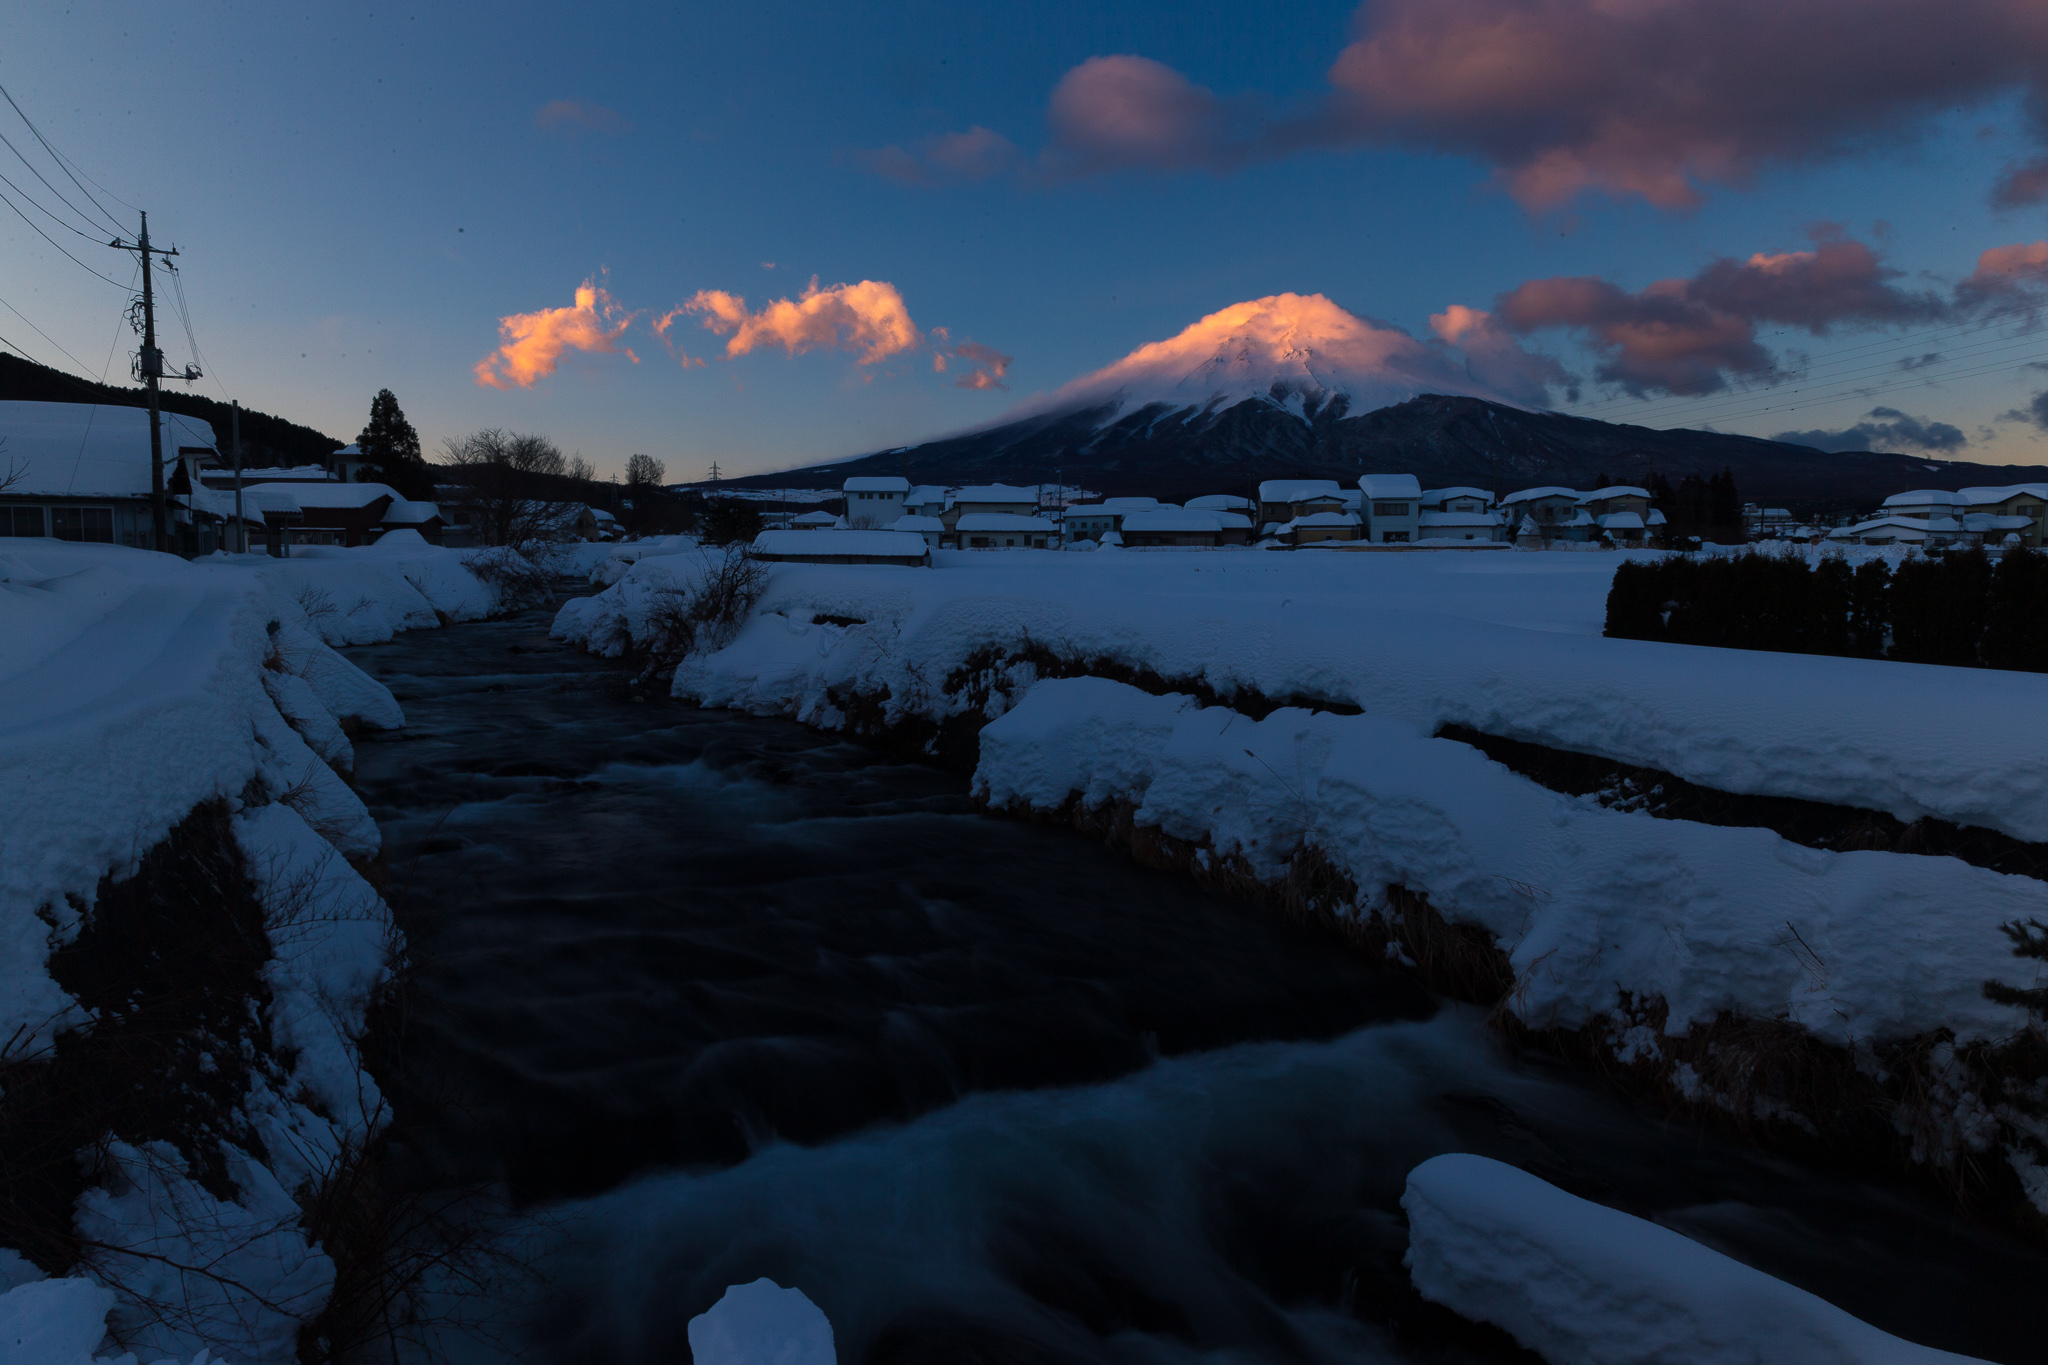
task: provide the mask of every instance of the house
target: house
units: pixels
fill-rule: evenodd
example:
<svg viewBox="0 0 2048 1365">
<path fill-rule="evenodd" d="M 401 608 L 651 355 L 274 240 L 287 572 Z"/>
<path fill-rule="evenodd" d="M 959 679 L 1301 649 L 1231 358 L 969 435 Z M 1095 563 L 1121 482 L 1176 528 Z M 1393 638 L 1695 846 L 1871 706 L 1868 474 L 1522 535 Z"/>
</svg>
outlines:
<svg viewBox="0 0 2048 1365">
<path fill-rule="evenodd" d="M 2038 548 L 2044 544 L 2044 529 L 2048 529 L 2048 483 L 2032 483 L 2006 486 L 1968 487 L 1958 490 L 1969 515 L 1980 514 L 2003 517 L 2026 517 L 2030 525 L 2024 528 L 2014 527 L 2006 534 L 2017 534 L 2022 544 Z"/>
<path fill-rule="evenodd" d="M 908 514 L 899 518 L 886 529 L 917 534 L 924 538 L 929 549 L 936 550 L 942 548 L 946 532 L 943 520 L 935 516 Z"/>
<path fill-rule="evenodd" d="M 1045 549 L 1056 546 L 1059 530 L 1052 522 L 1037 517 L 1005 512 L 969 512 L 958 516 L 953 533 L 954 546 L 961 549 Z"/>
<path fill-rule="evenodd" d="M 832 513 L 821 510 L 815 510 L 789 517 L 789 528 L 797 530 L 814 530 L 840 528 L 845 525 L 839 517 Z"/>
<path fill-rule="evenodd" d="M 1500 500 L 1501 510 L 1519 527 L 1524 519 L 1532 523 L 1539 537 L 1545 541 L 1564 537 L 1565 527 L 1581 520 L 1580 495 L 1577 490 L 1560 486 L 1541 486 L 1510 493 Z M 1592 528 L 1591 515 L 1583 518 L 1583 528 Z"/>
<path fill-rule="evenodd" d="M 382 521 L 382 534 L 397 530 L 413 530 L 429 543 L 437 545 L 442 544 L 446 523 L 436 503 L 399 499 L 394 501 L 385 511 Z"/>
<path fill-rule="evenodd" d="M 849 527 L 859 529 L 886 527 L 905 514 L 905 503 L 912 489 L 908 479 L 897 476 L 856 476 L 845 479 L 842 490 L 847 500 L 846 520 Z"/>
<path fill-rule="evenodd" d="M 811 531 L 776 530 L 759 532 L 753 541 L 750 553 L 754 558 L 772 562 L 885 565 L 929 567 L 931 554 L 923 537 L 907 532 L 888 529 L 832 529 Z"/>
<path fill-rule="evenodd" d="M 1364 539 L 1379 544 L 1410 543 L 1420 538 L 1420 512 L 1422 493 L 1418 480 L 1411 474 L 1365 474 L 1358 478 Z"/>
<path fill-rule="evenodd" d="M 1827 538 L 1832 542 L 1876 546 L 1894 545 L 1944 546 L 1955 543 L 1961 533 L 1960 521 L 1952 517 L 1886 517 L 1882 516 L 1848 527 L 1834 529 Z"/>
<path fill-rule="evenodd" d="M 1491 511 L 1425 511 L 1418 516 L 1418 540 L 1422 542 L 1443 541 L 1490 543 L 1503 538 L 1503 529 L 1498 514 Z"/>
<path fill-rule="evenodd" d="M 281 495 L 297 506 L 299 515 L 295 522 L 286 514 L 274 522 L 266 515 L 266 526 L 272 529 L 271 552 L 276 555 L 291 544 L 357 546 L 374 542 L 383 532 L 385 514 L 401 500 L 391 487 L 377 483 L 338 483 L 306 484 L 264 483 L 245 488 L 245 499 L 249 493 Z"/>
<path fill-rule="evenodd" d="M 1916 519 L 1957 517 L 1969 508 L 1968 500 L 1958 493 L 1945 490 L 1932 490 L 1922 489 L 1895 494 L 1885 499 L 1878 514 L 1878 518 L 1902 517 Z"/>
<path fill-rule="evenodd" d="M 1335 480 L 1295 479 L 1262 481 L 1258 488 L 1258 504 L 1256 520 L 1269 529 L 1308 514 L 1346 511 L 1340 485 Z"/>
<path fill-rule="evenodd" d="M 985 514 L 1003 514 L 1033 518 L 1039 510 L 1039 491 L 1034 487 L 995 484 L 954 489 L 950 500 L 952 509 L 960 515 Z"/>
<path fill-rule="evenodd" d="M 1320 511 L 1307 513 L 1280 525 L 1277 529 L 1280 537 L 1297 546 L 1334 541 L 1358 541 L 1363 535 L 1362 521 L 1357 513 L 1342 511 Z"/>
<path fill-rule="evenodd" d="M 1176 547 L 1216 548 L 1228 545 L 1244 545 L 1249 541 L 1251 518 L 1239 512 L 1159 507 L 1134 510 L 1124 515 L 1120 531 L 1123 545 L 1130 549 Z"/>
<path fill-rule="evenodd" d="M 585 542 L 616 541 L 620 538 L 621 527 L 613 514 L 607 511 L 580 505 L 576 510 L 570 527 L 575 535 Z M 402 505 L 394 502 L 393 507 Z"/>
<path fill-rule="evenodd" d="M 1257 504 L 1251 499 L 1236 495 L 1214 494 L 1190 499 L 1184 505 L 1187 509 L 1238 513 L 1250 518 L 1257 514 Z"/>
<path fill-rule="evenodd" d="M 153 538 L 151 449 L 147 409 L 120 406 L 0 400 L 0 480 L 12 480 L 0 494 L 0 536 L 35 536 L 149 548 Z M 165 465 L 166 529 L 175 550 L 186 555 L 209 553 L 220 544 L 220 519 L 212 501 L 202 496 L 197 508 L 190 506 L 193 470 L 216 455 L 216 440 L 208 422 L 165 412 L 160 416 L 160 445 Z M 181 487 L 185 502 L 175 501 Z"/>
<path fill-rule="evenodd" d="M 1490 491 L 1468 486 L 1455 486 L 1423 491 L 1420 499 L 1422 512 L 1484 512 L 1492 510 L 1495 504 L 1494 496 Z"/>
<path fill-rule="evenodd" d="M 1060 510 L 1060 523 L 1063 543 L 1072 544 L 1085 539 L 1100 541 L 1105 534 L 1122 531 L 1124 518 L 1134 513 L 1176 509 L 1151 497 L 1114 497 L 1091 504 L 1073 504 Z"/>
<path fill-rule="evenodd" d="M 941 518 L 949 505 L 950 496 L 949 490 L 941 486 L 919 485 L 911 488 L 904 501 L 904 514 Z"/>
</svg>

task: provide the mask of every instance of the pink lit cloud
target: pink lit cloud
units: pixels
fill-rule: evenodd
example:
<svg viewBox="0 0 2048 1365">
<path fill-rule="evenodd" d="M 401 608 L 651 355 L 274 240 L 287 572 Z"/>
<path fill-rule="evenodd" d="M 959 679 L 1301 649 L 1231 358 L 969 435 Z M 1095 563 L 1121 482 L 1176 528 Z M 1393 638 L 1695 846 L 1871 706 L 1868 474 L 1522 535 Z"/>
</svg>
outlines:
<svg viewBox="0 0 2048 1365">
<path fill-rule="evenodd" d="M 536 126 L 545 131 L 558 132 L 573 136 L 585 133 L 599 133 L 611 136 L 622 136 L 632 131 L 632 122 L 616 111 L 605 106 L 564 99 L 554 99 L 543 105 L 537 112 L 535 118 Z"/>
<path fill-rule="evenodd" d="M 1326 88 L 1287 105 L 1255 95 L 1220 94 L 1157 61 L 1131 53 L 1093 57 L 1063 75 L 1048 98 L 1048 142 L 1034 165 L 1039 174 L 1086 175 L 1129 169 L 1219 171 L 1316 147 L 1390 146 L 1475 159 L 1530 210 L 1554 210 L 1587 193 L 1640 198 L 1665 209 L 1695 208 L 1712 186 L 1745 186 L 1771 167 L 1818 163 L 1908 145 L 1937 114 L 2022 94 L 2033 133 L 2048 141 L 2048 9 L 2018 0 L 1372 0 L 1354 15 L 1354 36 L 1328 69 Z M 2048 155 L 2008 169 L 1994 194 L 2008 208 L 2048 201 Z M 901 153 L 884 174 L 932 176 L 920 156 Z"/>
<path fill-rule="evenodd" d="M 820 289 L 815 276 L 800 298 L 775 300 L 752 312 L 742 297 L 719 290 L 702 290 L 660 321 L 664 329 L 679 313 L 698 316 L 706 329 L 726 339 L 727 357 L 737 357 L 766 346 L 780 346 L 793 355 L 823 348 L 855 352 L 858 364 L 871 365 L 920 346 L 925 339 L 911 318 L 902 296 L 893 284 L 867 280 Z"/>
<path fill-rule="evenodd" d="M 564 351 L 572 350 L 599 353 L 623 353 L 637 365 L 639 357 L 618 343 L 635 316 L 622 308 L 595 280 L 587 280 L 575 290 L 573 306 L 506 315 L 498 321 L 503 344 L 476 364 L 472 372 L 478 385 L 502 389 L 531 387 L 541 378 L 554 372 Z"/>
</svg>

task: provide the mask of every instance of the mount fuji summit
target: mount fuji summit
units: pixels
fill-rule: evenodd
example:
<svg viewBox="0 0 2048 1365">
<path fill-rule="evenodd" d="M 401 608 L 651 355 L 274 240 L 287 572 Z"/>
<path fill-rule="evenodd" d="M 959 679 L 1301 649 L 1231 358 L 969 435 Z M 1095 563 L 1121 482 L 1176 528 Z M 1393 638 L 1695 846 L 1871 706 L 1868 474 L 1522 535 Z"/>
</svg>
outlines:
<svg viewBox="0 0 2048 1365">
<path fill-rule="evenodd" d="M 1650 429 L 1545 412 L 1484 381 L 1455 351 L 1353 314 L 1322 295 L 1284 293 L 1235 304 L 1048 393 L 1029 398 L 991 425 L 920 444 L 738 481 L 739 485 L 834 487 L 846 476 L 897 474 L 923 484 L 1077 484 L 1109 494 L 1149 494 L 1174 501 L 1206 493 L 1246 493 L 1264 478 L 1317 476 L 1349 483 L 1367 471 L 1412 472 L 1427 486 L 1475 485 L 1501 492 L 1546 483 L 1588 488 L 1601 479 L 1642 484 L 1654 472 L 1672 481 L 1732 470 L 1745 497 L 1806 505 L 1861 502 L 1904 488 L 2009 482 L 2022 476 L 2004 468 L 1894 454 L 1820 452 L 1808 447 L 1712 431 Z"/>
</svg>

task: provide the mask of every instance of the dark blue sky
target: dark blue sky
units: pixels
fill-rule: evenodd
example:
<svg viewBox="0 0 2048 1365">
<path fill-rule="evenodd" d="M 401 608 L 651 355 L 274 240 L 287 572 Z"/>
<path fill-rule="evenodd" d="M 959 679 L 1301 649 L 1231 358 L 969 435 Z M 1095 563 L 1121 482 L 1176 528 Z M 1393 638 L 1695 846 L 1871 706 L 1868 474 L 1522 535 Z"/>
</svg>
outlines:
<svg viewBox="0 0 2048 1365">
<path fill-rule="evenodd" d="M 2040 425 L 2008 418 L 2048 385 L 2048 339 L 2025 332 L 2030 275 L 1993 302 L 1955 291 L 1986 251 L 2048 237 L 2048 211 L 2021 176 L 1992 204 L 2001 175 L 2037 156 L 2026 67 L 1945 58 L 1948 41 L 2024 49 L 1983 1 L 1868 0 L 1869 52 L 1833 52 L 1824 40 L 1860 9 L 1826 0 L 1686 5 L 1549 0 L 1442 0 L 1418 46 L 1393 31 L 1419 0 L 1367 4 L 885 5 L 16 5 L 0 16 L 0 81 L 123 219 L 145 206 L 158 239 L 178 243 L 192 324 L 211 369 L 201 388 L 353 437 L 378 386 L 391 386 L 428 442 L 489 424 L 544 432 L 612 471 L 634 450 L 664 458 L 673 477 L 759 470 L 907 442 L 976 423 L 1240 299 L 1310 292 L 1423 337 L 1448 304 L 1493 310 L 1582 379 L 1579 412 L 1768 434 L 1876 424 L 1890 441 L 1976 460 L 2048 461 Z M 0 207 L 0 335 L 37 359 L 93 374 L 123 370 L 122 291 L 88 276 Z M 826 345 L 792 355 L 771 338 L 738 356 L 687 313 L 667 336 L 704 366 L 684 368 L 649 323 L 706 290 L 743 296 L 749 313 L 819 283 L 887 282 L 923 341 L 887 355 Z M 1853 244 L 1882 300 L 1755 301 L 1749 285 L 1697 289 L 1675 325 L 1644 286 L 1700 276 L 1715 260 L 1813 251 L 1820 237 Z M 568 306 L 584 280 L 602 286 L 634 354 L 568 349 L 528 386 L 481 386 L 473 368 L 499 344 L 500 318 Z M 1502 13 L 1560 36 L 1536 74 L 1482 70 Z M 970 358 L 934 373 L 932 353 L 972 341 L 1008 358 L 1003 389 L 958 387 Z M 1495 300 L 1531 280 L 1597 276 L 1617 288 L 1596 298 Z M 1586 11 L 1684 10 L 1702 27 L 1634 33 Z M 1641 84 L 1600 93 L 1565 58 L 1604 42 L 1600 69 L 1644 72 Z M 1646 328 L 1700 353 L 1708 378 L 1671 382 Z M 129 258 L 37 219 L 86 263 L 126 281 Z M 1771 383 L 1743 377 L 1733 327 L 1772 357 Z M 65 209 L 2 147 L 6 176 L 60 215 Z M 21 121 L 0 107 L 0 132 L 34 154 Z M 189 349 L 175 320 L 165 343 L 174 363 Z M 1114 55 L 1148 63 L 1075 68 Z M 1342 55 L 1366 74 L 1331 76 Z"/>
</svg>

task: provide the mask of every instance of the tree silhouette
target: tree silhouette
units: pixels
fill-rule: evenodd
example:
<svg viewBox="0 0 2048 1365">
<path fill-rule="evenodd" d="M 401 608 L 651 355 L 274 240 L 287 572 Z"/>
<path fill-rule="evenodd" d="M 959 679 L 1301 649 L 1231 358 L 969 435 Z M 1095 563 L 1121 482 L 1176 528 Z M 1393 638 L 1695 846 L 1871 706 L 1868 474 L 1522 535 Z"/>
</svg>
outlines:
<svg viewBox="0 0 2048 1365">
<path fill-rule="evenodd" d="M 434 479 L 423 458 L 418 434 L 405 417 L 392 390 L 380 389 L 373 400 L 369 421 L 356 440 L 364 460 L 376 469 L 376 481 L 390 485 L 404 498 L 423 501 L 433 499 Z"/>
</svg>

